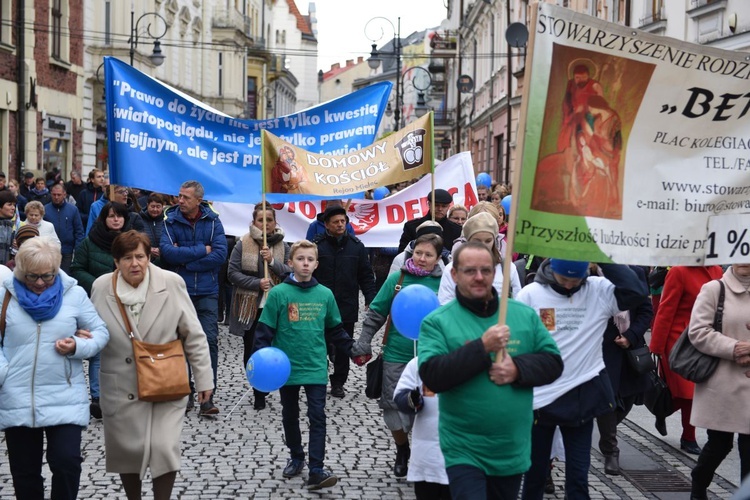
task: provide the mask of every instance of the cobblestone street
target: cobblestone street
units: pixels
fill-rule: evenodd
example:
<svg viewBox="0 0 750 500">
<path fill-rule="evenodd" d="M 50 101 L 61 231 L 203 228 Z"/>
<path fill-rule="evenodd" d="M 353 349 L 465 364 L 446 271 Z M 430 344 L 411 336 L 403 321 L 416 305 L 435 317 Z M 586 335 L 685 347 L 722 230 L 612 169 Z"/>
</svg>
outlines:
<svg viewBox="0 0 750 500">
<path fill-rule="evenodd" d="M 242 340 L 228 335 L 226 326 L 220 328 L 220 390 L 215 400 L 222 413 L 215 419 L 200 418 L 195 411 L 187 416 L 183 433 L 183 462 L 172 497 L 183 499 L 267 499 L 329 498 L 384 499 L 414 498 L 411 484 L 393 477 L 391 470 L 395 449 L 383 423 L 376 402 L 364 397 L 364 368 L 352 367 L 345 398 L 341 400 L 329 396 L 327 402 L 328 428 L 326 465 L 340 480 L 334 488 L 309 493 L 304 487 L 305 472 L 302 477 L 286 480 L 280 476 L 288 455 L 281 429 L 281 409 L 277 392 L 269 396 L 267 410 L 255 411 L 252 407 L 252 394 L 245 395 L 249 387 L 241 366 Z M 632 422 L 626 421 L 620 428 L 623 468 L 627 468 L 626 450 L 631 450 L 636 464 L 647 461 L 675 472 L 687 480 L 694 460 L 651 435 Z M 84 459 L 79 498 L 104 499 L 125 498 L 116 475 L 105 473 L 102 422 L 92 422 L 84 432 Z M 687 498 L 687 492 L 676 497 L 641 491 L 627 476 L 608 476 L 604 474 L 601 454 L 594 448 L 590 476 L 591 499 Z M 4 441 L 0 471 L 0 499 L 14 498 Z M 733 485 L 718 477 L 711 490 L 719 498 L 730 498 Z M 564 467 L 555 466 L 556 494 L 547 498 L 563 498 Z M 150 478 L 144 482 L 144 497 L 150 497 Z M 45 463 L 44 472 L 49 495 L 49 471 Z M 303 420 L 304 443 L 307 439 Z"/>
</svg>

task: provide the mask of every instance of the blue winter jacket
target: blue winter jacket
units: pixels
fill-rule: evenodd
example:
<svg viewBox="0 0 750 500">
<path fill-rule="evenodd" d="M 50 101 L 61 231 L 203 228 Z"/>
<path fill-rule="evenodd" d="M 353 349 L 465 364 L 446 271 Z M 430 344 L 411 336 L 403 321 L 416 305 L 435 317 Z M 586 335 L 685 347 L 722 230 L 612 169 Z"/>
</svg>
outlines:
<svg viewBox="0 0 750 500">
<path fill-rule="evenodd" d="M 227 244 L 223 226 L 218 216 L 205 201 L 200 204 L 200 217 L 194 226 L 184 218 L 177 205 L 169 208 L 165 211 L 165 220 L 160 239 L 160 251 L 162 264 L 167 269 L 177 273 L 185 280 L 189 295 L 193 296 L 218 294 L 218 272 L 227 258 Z M 206 252 L 206 245 L 211 246 L 211 253 Z"/>
<path fill-rule="evenodd" d="M 53 224 L 57 235 L 61 243 L 62 255 L 68 255 L 73 254 L 74 250 L 84 237 L 84 232 L 81 219 L 80 214 L 76 206 L 64 201 L 62 205 L 58 206 L 51 202 L 45 205 L 45 211 L 44 220 Z"/>
<path fill-rule="evenodd" d="M 81 360 L 93 356 L 103 349 L 109 340 L 109 334 L 105 324 L 98 315 L 86 292 L 61 270 L 58 275 L 63 285 L 63 301 L 61 309 L 54 318 L 40 323 L 35 322 L 21 307 L 16 299 L 13 277 L 8 278 L 0 288 L 0 302 L 8 290 L 12 296 L 6 315 L 6 328 L 0 360 L 0 430 L 16 426 L 37 428 L 67 424 L 86 426 L 89 421 L 89 406 L 88 391 Z M 71 336 L 77 342 L 74 354 L 63 356 L 55 350 L 55 341 Z M 78 328 L 89 330 L 93 337 L 85 339 L 73 336 Z"/>
</svg>

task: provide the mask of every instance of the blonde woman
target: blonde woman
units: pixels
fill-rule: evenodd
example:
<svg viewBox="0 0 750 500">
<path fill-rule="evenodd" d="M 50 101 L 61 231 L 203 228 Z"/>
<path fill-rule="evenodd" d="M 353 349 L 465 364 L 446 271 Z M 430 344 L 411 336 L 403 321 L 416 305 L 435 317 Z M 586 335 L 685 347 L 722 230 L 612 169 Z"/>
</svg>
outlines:
<svg viewBox="0 0 750 500">
<path fill-rule="evenodd" d="M 27 203 L 25 212 L 26 216 L 26 221 L 21 224 L 21 226 L 28 225 L 36 228 L 39 232 L 39 236 L 45 236 L 49 238 L 58 245 L 60 245 L 60 241 L 57 235 L 53 224 L 43 219 L 45 214 L 45 206 L 40 202 L 35 200 Z"/>
</svg>

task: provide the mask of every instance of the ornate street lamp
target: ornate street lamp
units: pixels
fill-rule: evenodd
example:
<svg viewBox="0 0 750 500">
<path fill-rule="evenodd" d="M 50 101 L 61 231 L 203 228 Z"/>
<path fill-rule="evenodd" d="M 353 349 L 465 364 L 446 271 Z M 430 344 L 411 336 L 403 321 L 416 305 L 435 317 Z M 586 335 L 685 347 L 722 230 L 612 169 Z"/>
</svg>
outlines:
<svg viewBox="0 0 750 500">
<path fill-rule="evenodd" d="M 130 65 L 133 66 L 134 62 L 135 49 L 137 48 L 139 39 L 138 26 L 141 20 L 149 16 L 154 16 L 162 21 L 164 28 L 163 32 L 159 36 L 155 35 L 150 31 L 151 23 L 146 26 L 146 33 L 150 38 L 154 40 L 154 47 L 152 52 L 148 57 L 151 62 L 154 66 L 159 66 L 164 63 L 165 57 L 161 48 L 160 39 L 165 36 L 168 28 L 166 21 L 162 16 L 157 13 L 153 12 L 146 13 L 142 15 L 136 20 L 133 19 L 135 17 L 132 4 L 131 5 L 131 23 L 130 27 L 131 35 L 129 40 L 130 46 L 129 57 L 130 55 Z"/>
</svg>

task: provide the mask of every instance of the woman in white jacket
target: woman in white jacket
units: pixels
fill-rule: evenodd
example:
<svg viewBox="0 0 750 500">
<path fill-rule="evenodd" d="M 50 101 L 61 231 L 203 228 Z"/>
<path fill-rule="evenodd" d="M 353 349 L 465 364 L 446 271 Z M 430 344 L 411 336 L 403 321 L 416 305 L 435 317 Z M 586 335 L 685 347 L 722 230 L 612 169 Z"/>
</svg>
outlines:
<svg viewBox="0 0 750 500">
<path fill-rule="evenodd" d="M 51 497 L 55 499 L 73 499 L 77 498 L 81 469 L 81 434 L 89 419 L 88 394 L 81 361 L 98 353 L 108 343 L 109 335 L 104 323 L 95 310 L 86 293 L 76 282 L 59 269 L 61 258 L 60 248 L 47 238 L 35 237 L 25 242 L 17 254 L 14 277 L 5 280 L 0 289 L 0 301 L 8 300 L 0 361 L 0 428 L 4 429 L 13 484 L 17 498 L 26 499 L 44 498 L 44 480 L 41 472 L 44 442 L 46 437 L 46 458 L 52 473 Z"/>
<path fill-rule="evenodd" d="M 39 236 L 45 236 L 49 238 L 59 246 L 60 246 L 60 241 L 57 235 L 53 223 L 43 220 L 45 213 L 45 209 L 41 202 L 37 201 L 31 201 L 27 203 L 25 210 L 26 220 L 21 226 L 27 225 L 36 227 L 39 232 Z"/>
</svg>

